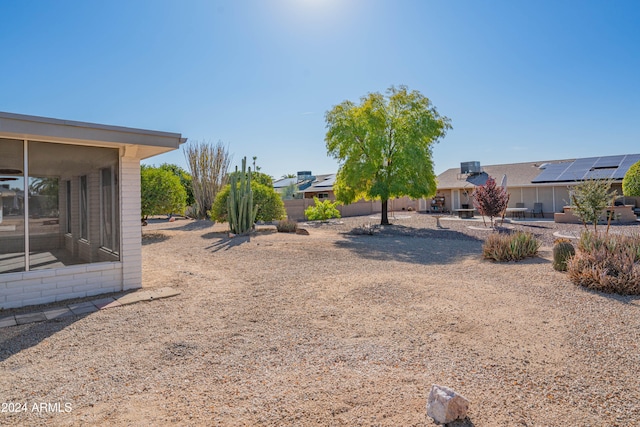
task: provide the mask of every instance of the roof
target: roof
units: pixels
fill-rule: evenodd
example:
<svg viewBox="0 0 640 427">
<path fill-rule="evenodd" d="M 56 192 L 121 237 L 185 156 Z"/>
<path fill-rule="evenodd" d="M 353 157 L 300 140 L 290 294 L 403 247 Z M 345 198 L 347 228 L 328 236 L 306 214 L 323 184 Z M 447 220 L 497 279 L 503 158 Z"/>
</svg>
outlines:
<svg viewBox="0 0 640 427">
<path fill-rule="evenodd" d="M 315 180 L 310 187 L 303 190 L 304 193 L 311 192 L 322 192 L 331 191 L 335 182 L 336 174 L 324 174 L 322 175 L 317 175 Z"/>
<path fill-rule="evenodd" d="M 281 188 L 285 188 L 292 184 L 296 184 L 297 182 L 297 178 L 282 178 L 273 182 L 273 187 L 277 189 Z"/>
<path fill-rule="evenodd" d="M 551 163 L 551 161 L 540 161 L 536 162 L 531 162 L 507 164 L 482 166 L 482 173 L 474 175 L 464 174 L 460 174 L 460 168 L 451 168 L 437 176 L 437 189 L 451 189 L 472 188 L 478 185 L 484 185 L 489 176 L 493 177 L 499 185 L 503 176 L 507 175 L 507 186 L 514 187 L 533 186 L 532 182 L 541 172 L 540 166 Z M 556 160 L 555 162 L 571 162 L 574 160 Z"/>
<path fill-rule="evenodd" d="M 542 171 L 532 182 L 535 183 L 568 182 L 582 181 L 592 179 L 605 179 L 622 180 L 624 176 L 631 166 L 640 160 L 640 154 L 631 154 L 627 155 L 623 155 L 587 158 L 579 159 L 569 163 L 549 164 Z"/>
<path fill-rule="evenodd" d="M 0 138 L 26 139 L 47 142 L 56 142 L 72 144 L 108 147 L 126 147 L 133 157 L 142 159 L 177 149 L 182 143 L 186 142 L 186 138 L 182 138 L 181 134 L 166 132 L 82 122 L 63 120 L 43 117 L 0 112 Z"/>
</svg>

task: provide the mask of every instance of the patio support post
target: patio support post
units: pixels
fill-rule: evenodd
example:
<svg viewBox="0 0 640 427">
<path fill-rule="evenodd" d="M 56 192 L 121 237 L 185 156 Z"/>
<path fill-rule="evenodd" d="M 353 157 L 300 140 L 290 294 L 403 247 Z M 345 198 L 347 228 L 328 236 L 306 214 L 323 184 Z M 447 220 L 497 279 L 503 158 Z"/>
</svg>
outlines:
<svg viewBox="0 0 640 427">
<path fill-rule="evenodd" d="M 29 205 L 28 182 L 29 171 L 28 168 L 28 140 L 24 139 L 23 142 L 23 188 L 24 194 L 23 198 L 24 212 L 24 238 L 25 260 L 25 271 L 30 271 L 30 257 L 29 234 Z"/>
</svg>

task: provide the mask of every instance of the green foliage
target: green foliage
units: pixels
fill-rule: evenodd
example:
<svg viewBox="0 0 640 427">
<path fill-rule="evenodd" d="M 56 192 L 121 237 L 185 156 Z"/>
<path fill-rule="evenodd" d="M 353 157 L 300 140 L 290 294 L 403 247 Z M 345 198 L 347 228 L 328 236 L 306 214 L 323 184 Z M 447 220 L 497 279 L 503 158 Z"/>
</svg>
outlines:
<svg viewBox="0 0 640 427">
<path fill-rule="evenodd" d="M 238 174 L 238 169 L 236 165 L 236 172 L 230 176 L 230 189 L 227 201 L 227 208 L 229 225 L 232 233 L 239 234 L 244 234 L 249 232 L 253 227 L 255 223 L 257 208 L 254 204 L 252 187 L 251 182 L 251 167 L 246 172 L 246 156 L 242 161 L 242 170 Z"/>
<path fill-rule="evenodd" d="M 507 207 L 510 195 L 506 191 L 506 189 L 496 185 L 495 180 L 491 177 L 489 177 L 484 185 L 476 187 L 472 195 L 473 199 L 474 208 L 478 210 L 483 216 L 489 216 L 492 225 L 494 217 L 501 216 Z"/>
<path fill-rule="evenodd" d="M 587 180 L 573 187 L 572 201 L 575 206 L 574 212 L 580 219 L 586 228 L 588 223 L 592 223 L 594 227 L 594 232 L 597 232 L 597 224 L 603 212 L 608 205 L 612 205 L 616 196 L 616 190 L 610 192 L 612 180 L 601 179 L 603 180 Z"/>
<path fill-rule="evenodd" d="M 191 174 L 181 167 L 174 164 L 164 163 L 158 168 L 169 171 L 175 175 L 178 176 L 182 185 L 185 189 L 187 196 L 186 202 L 187 206 L 192 206 L 195 202 L 193 191 L 192 179 Z"/>
<path fill-rule="evenodd" d="M 226 185 L 228 181 L 228 169 L 231 158 L 227 148 L 220 141 L 215 145 L 204 142 L 191 142 L 183 148 L 192 178 L 192 188 L 195 201 L 195 210 L 194 215 L 198 218 L 206 218 L 215 200 L 218 191 Z"/>
<path fill-rule="evenodd" d="M 640 161 L 638 161 L 629 168 L 624 177 L 622 183 L 623 195 L 630 197 L 640 197 Z"/>
<path fill-rule="evenodd" d="M 488 237 L 483 246 L 483 258 L 501 262 L 508 261 L 516 261 L 536 256 L 541 243 L 531 233 L 518 231 L 512 234 L 502 234 L 498 233 L 492 234 Z"/>
<path fill-rule="evenodd" d="M 256 183 L 252 181 L 252 185 L 254 209 L 257 206 L 256 221 L 263 221 L 267 222 L 281 219 L 286 217 L 286 211 L 280 195 L 271 187 Z M 224 222 L 228 222 L 228 209 L 227 205 L 231 187 L 229 183 L 219 192 L 209 214 L 211 218 L 217 221 Z"/>
<path fill-rule="evenodd" d="M 578 250 L 575 256 L 568 260 L 567 269 L 570 279 L 574 284 L 603 292 L 627 295 L 640 295 L 640 235 L 631 236 L 599 234 L 595 232 L 584 231 L 578 243 Z"/>
<path fill-rule="evenodd" d="M 141 168 L 141 211 L 142 219 L 147 219 L 149 215 L 156 215 L 174 213 L 183 214 L 186 207 L 186 202 L 187 194 L 178 177 L 171 172 L 164 169 L 143 165 Z"/>
<path fill-rule="evenodd" d="M 278 232 L 296 232 L 297 228 L 297 223 L 296 221 L 285 219 L 287 220 L 280 220 L 276 226 Z"/>
<path fill-rule="evenodd" d="M 332 202 L 329 200 L 320 201 L 317 197 L 314 197 L 315 206 L 310 206 L 306 209 L 304 213 L 308 220 L 320 220 L 325 221 L 329 219 L 336 218 L 340 218 L 341 214 L 337 208 L 338 202 Z"/>
<path fill-rule="evenodd" d="M 285 187 L 282 193 L 281 194 L 282 199 L 285 200 L 289 200 L 293 199 L 298 190 L 298 188 L 296 184 L 292 182 L 292 183 Z"/>
<path fill-rule="evenodd" d="M 406 86 L 396 88 L 392 86 L 384 97 L 381 93 L 371 93 L 361 99 L 359 105 L 347 100 L 333 107 L 325 116 L 328 131 L 325 138 L 328 154 L 339 160 L 340 164 L 334 187 L 337 200 L 347 205 L 359 199 L 380 199 L 382 203 L 382 215 L 381 224 L 388 224 L 388 200 L 392 197 L 408 196 L 415 199 L 433 196 L 436 191 L 436 177 L 433 169 L 432 146 L 451 129 L 450 119 L 439 114 L 428 98 L 416 91 L 409 92 Z"/>
<path fill-rule="evenodd" d="M 553 268 L 558 271 L 567 271 L 567 262 L 571 257 L 575 255 L 575 249 L 571 242 L 567 240 L 564 240 L 555 242 L 553 249 Z"/>
</svg>

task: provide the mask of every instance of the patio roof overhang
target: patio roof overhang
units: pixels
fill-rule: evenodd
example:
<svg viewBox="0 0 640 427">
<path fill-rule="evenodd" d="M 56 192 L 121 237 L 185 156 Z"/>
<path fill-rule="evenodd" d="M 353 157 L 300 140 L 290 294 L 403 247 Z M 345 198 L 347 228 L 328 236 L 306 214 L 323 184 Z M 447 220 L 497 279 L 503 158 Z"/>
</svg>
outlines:
<svg viewBox="0 0 640 427">
<path fill-rule="evenodd" d="M 186 142 L 186 138 L 182 138 L 182 134 L 133 128 L 72 121 L 3 112 L 0 112 L 0 138 L 24 139 L 37 141 L 116 148 L 124 148 L 128 156 L 143 159 L 177 149 L 182 143 Z"/>
</svg>

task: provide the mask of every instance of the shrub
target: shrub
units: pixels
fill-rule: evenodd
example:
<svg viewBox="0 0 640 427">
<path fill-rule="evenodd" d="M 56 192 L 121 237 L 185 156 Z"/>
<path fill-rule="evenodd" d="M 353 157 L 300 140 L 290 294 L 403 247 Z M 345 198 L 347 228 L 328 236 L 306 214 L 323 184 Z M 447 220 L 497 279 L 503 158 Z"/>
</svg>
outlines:
<svg viewBox="0 0 640 427">
<path fill-rule="evenodd" d="M 296 232 L 297 228 L 297 222 L 291 220 L 285 219 L 287 220 L 280 220 L 276 226 L 278 232 Z"/>
<path fill-rule="evenodd" d="M 142 220 L 146 220 L 150 215 L 170 214 L 171 213 L 183 214 L 186 207 L 186 202 L 187 194 L 178 177 L 169 171 L 160 168 L 148 166 L 141 166 L 141 214 Z"/>
<path fill-rule="evenodd" d="M 592 223 L 594 227 L 594 232 L 597 231 L 597 224 L 603 212 L 609 204 L 612 204 L 616 196 L 616 191 L 610 191 L 613 180 L 602 179 L 600 180 L 590 180 L 584 181 L 573 187 L 572 201 L 575 206 L 575 213 L 583 223 L 586 229 L 588 223 Z"/>
<path fill-rule="evenodd" d="M 320 220 L 325 221 L 332 218 L 340 218 L 341 216 L 340 212 L 336 207 L 339 202 L 332 202 L 329 200 L 325 200 L 321 202 L 317 197 L 314 197 L 315 206 L 310 206 L 304 211 L 306 218 L 313 221 L 316 220 Z"/>
<path fill-rule="evenodd" d="M 557 239 L 554 245 L 553 250 L 553 268 L 558 271 L 567 271 L 567 262 L 571 257 L 575 255 L 575 249 L 572 243 L 567 239 Z"/>
<path fill-rule="evenodd" d="M 472 195 L 474 199 L 473 203 L 475 208 L 483 215 L 483 222 L 484 220 L 484 216 L 489 216 L 493 227 L 493 218 L 501 215 L 507 207 L 509 199 L 509 195 L 504 188 L 497 186 L 493 178 L 489 177 L 484 185 L 476 187 Z"/>
<path fill-rule="evenodd" d="M 623 195 L 630 197 L 640 197 L 640 161 L 638 161 L 629 168 L 624 177 L 622 183 Z"/>
<path fill-rule="evenodd" d="M 498 233 L 490 235 L 483 245 L 483 258 L 501 262 L 508 261 L 518 261 L 530 257 L 536 256 L 541 243 L 531 233 L 518 231 L 512 234 L 502 234 Z"/>
<path fill-rule="evenodd" d="M 286 212 L 281 197 L 272 187 L 268 187 L 257 182 L 253 182 L 253 174 L 251 188 L 252 186 L 254 206 L 258 206 L 256 217 L 256 221 L 263 221 L 267 222 L 281 219 L 286 217 Z M 227 222 L 227 201 L 230 191 L 230 185 L 226 185 L 217 195 L 214 203 L 210 212 L 211 219 L 222 222 Z"/>
<path fill-rule="evenodd" d="M 608 293 L 614 293 L 626 295 L 640 295 L 640 236 L 604 235 L 584 231 L 578 243 L 578 250 L 575 256 L 570 259 L 567 264 L 567 269 L 571 280 L 574 284 L 588 288 Z"/>
</svg>

